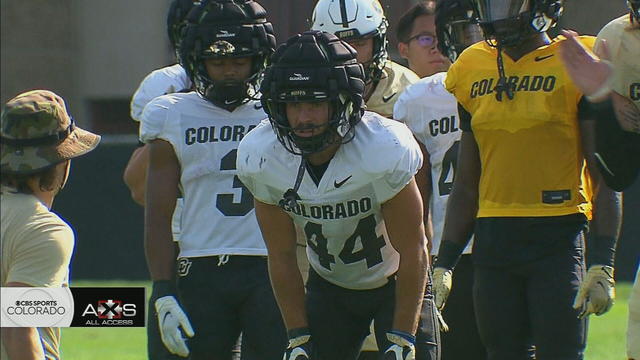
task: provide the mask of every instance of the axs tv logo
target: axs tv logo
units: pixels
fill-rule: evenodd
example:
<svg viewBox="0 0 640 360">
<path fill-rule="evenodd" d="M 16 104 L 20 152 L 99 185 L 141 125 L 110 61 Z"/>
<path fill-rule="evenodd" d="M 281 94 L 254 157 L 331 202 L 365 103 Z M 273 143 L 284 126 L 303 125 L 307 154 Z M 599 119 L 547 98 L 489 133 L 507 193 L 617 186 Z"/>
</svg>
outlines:
<svg viewBox="0 0 640 360">
<path fill-rule="evenodd" d="M 71 326 L 93 327 L 114 326 L 137 327 L 144 326 L 145 313 L 145 302 L 144 288 L 71 288 L 74 298 L 74 319 Z"/>
<path fill-rule="evenodd" d="M 86 307 L 81 316 L 85 318 L 90 315 L 97 317 L 97 320 L 88 319 L 87 325 L 91 324 L 92 325 L 132 325 L 133 320 L 127 318 L 135 317 L 137 312 L 136 308 L 136 304 L 130 303 L 124 303 L 120 300 L 114 300 L 110 299 L 108 300 L 99 300 L 96 307 L 90 303 Z"/>
</svg>

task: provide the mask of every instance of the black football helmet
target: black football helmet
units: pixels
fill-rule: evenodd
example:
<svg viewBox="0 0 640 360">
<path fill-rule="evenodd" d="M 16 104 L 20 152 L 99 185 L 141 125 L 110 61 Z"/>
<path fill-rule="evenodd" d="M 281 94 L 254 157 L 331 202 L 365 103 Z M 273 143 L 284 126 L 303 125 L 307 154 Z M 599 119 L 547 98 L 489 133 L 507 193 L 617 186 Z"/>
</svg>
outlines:
<svg viewBox="0 0 640 360">
<path fill-rule="evenodd" d="M 478 24 L 478 22 L 469 0 L 442 0 L 437 3 L 435 20 L 436 26 L 437 42 L 440 52 L 448 57 L 453 63 L 461 52 L 469 46 L 479 41 L 483 40 L 482 32 Z"/>
<path fill-rule="evenodd" d="M 179 62 L 179 52 L 180 42 L 182 38 L 182 31 L 186 24 L 187 14 L 191 11 L 193 7 L 201 5 L 201 1 L 197 0 L 174 0 L 170 5 L 167 20 L 167 26 L 168 36 L 173 49 L 176 54 L 176 58 Z"/>
<path fill-rule="evenodd" d="M 322 150 L 335 143 L 345 143 L 353 139 L 355 125 L 359 122 L 364 111 L 363 95 L 365 84 L 365 77 L 362 65 L 358 64 L 356 51 L 349 45 L 332 34 L 319 31 L 309 31 L 295 35 L 277 49 L 261 83 L 262 103 L 277 136 L 282 145 L 291 153 L 305 156 Z M 320 134 L 309 137 L 296 136 L 287 118 L 285 105 L 290 102 L 321 102 L 330 101 L 332 112 L 329 121 L 329 128 Z"/>
<path fill-rule="evenodd" d="M 219 105 L 238 105 L 253 97 L 257 93 L 258 83 L 268 58 L 274 51 L 276 44 L 276 40 L 271 23 L 267 21 L 265 9 L 258 3 L 252 0 L 211 0 L 195 8 L 188 15 L 188 23 L 183 32 L 183 38 L 180 45 L 180 56 L 181 64 L 185 69 L 195 86 L 196 91 L 202 96 L 213 103 Z M 229 80 L 221 81 L 213 81 L 209 76 L 204 63 L 205 58 L 235 58 L 237 57 L 253 57 L 251 76 L 247 79 L 242 81 Z"/>
<path fill-rule="evenodd" d="M 471 0 L 476 12 L 485 37 L 489 43 L 495 46 L 508 47 L 517 45 L 526 39 L 538 33 L 546 32 L 555 25 L 562 14 L 564 0 Z"/>
</svg>

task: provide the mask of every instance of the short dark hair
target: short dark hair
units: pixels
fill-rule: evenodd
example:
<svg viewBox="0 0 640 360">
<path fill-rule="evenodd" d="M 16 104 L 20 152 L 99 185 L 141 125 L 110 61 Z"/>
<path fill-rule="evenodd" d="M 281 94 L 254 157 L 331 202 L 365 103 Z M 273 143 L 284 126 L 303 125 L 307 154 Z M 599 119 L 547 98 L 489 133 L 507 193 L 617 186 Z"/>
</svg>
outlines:
<svg viewBox="0 0 640 360">
<path fill-rule="evenodd" d="M 418 3 L 412 7 L 402 15 L 398 22 L 396 36 L 397 41 L 405 43 L 409 41 L 409 37 L 410 37 L 413 26 L 416 19 L 421 16 L 430 15 L 435 16 L 435 7 L 436 3 L 435 0 L 426 0 Z"/>
<path fill-rule="evenodd" d="M 56 180 L 57 174 L 56 170 L 57 166 L 55 164 L 35 173 L 27 174 L 22 174 L 2 173 L 0 177 L 2 185 L 15 189 L 17 193 L 30 194 L 34 193 L 28 184 L 29 180 L 34 179 L 38 181 L 39 186 L 41 191 L 50 191 L 54 190 L 54 185 Z"/>
</svg>

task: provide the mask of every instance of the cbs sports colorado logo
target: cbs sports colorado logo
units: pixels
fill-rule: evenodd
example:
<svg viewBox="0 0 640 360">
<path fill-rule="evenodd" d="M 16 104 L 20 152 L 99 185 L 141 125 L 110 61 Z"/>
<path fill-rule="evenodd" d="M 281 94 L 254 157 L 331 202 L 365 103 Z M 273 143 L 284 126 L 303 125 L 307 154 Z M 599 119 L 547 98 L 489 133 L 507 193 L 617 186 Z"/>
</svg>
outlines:
<svg viewBox="0 0 640 360">
<path fill-rule="evenodd" d="M 12 287 L 8 288 L 2 287 L 0 296 L 1 320 L 1 327 L 145 327 L 145 288 L 70 288 L 66 287 L 56 288 Z"/>
</svg>

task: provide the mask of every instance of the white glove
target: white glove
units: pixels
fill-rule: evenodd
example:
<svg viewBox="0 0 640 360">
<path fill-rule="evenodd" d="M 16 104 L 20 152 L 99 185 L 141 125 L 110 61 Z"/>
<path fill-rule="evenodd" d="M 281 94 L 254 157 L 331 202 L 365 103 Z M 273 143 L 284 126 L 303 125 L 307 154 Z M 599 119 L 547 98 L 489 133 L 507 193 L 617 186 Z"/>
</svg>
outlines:
<svg viewBox="0 0 640 360">
<path fill-rule="evenodd" d="M 186 358 L 189 354 L 189 350 L 182 335 L 182 331 L 189 337 L 193 337 L 195 333 L 191 325 L 187 316 L 181 308 L 174 296 L 166 296 L 158 298 L 155 302 L 155 306 L 158 318 L 160 332 L 162 340 L 165 346 L 172 354 L 176 354 Z"/>
<path fill-rule="evenodd" d="M 415 345 L 411 342 L 402 336 L 396 334 L 392 332 L 388 332 L 386 335 L 391 344 L 387 349 L 384 354 L 383 360 L 415 360 Z"/>
<path fill-rule="evenodd" d="M 432 282 L 436 308 L 439 310 L 443 309 L 452 287 L 452 270 L 441 267 L 436 267 L 433 271 L 433 277 Z"/>
<path fill-rule="evenodd" d="M 615 296 L 614 268 L 610 266 L 600 265 L 591 265 L 586 275 L 581 283 L 573 305 L 574 309 L 582 309 L 578 317 L 582 318 L 591 314 L 601 315 L 607 312 L 612 306 L 614 302 Z"/>
</svg>

